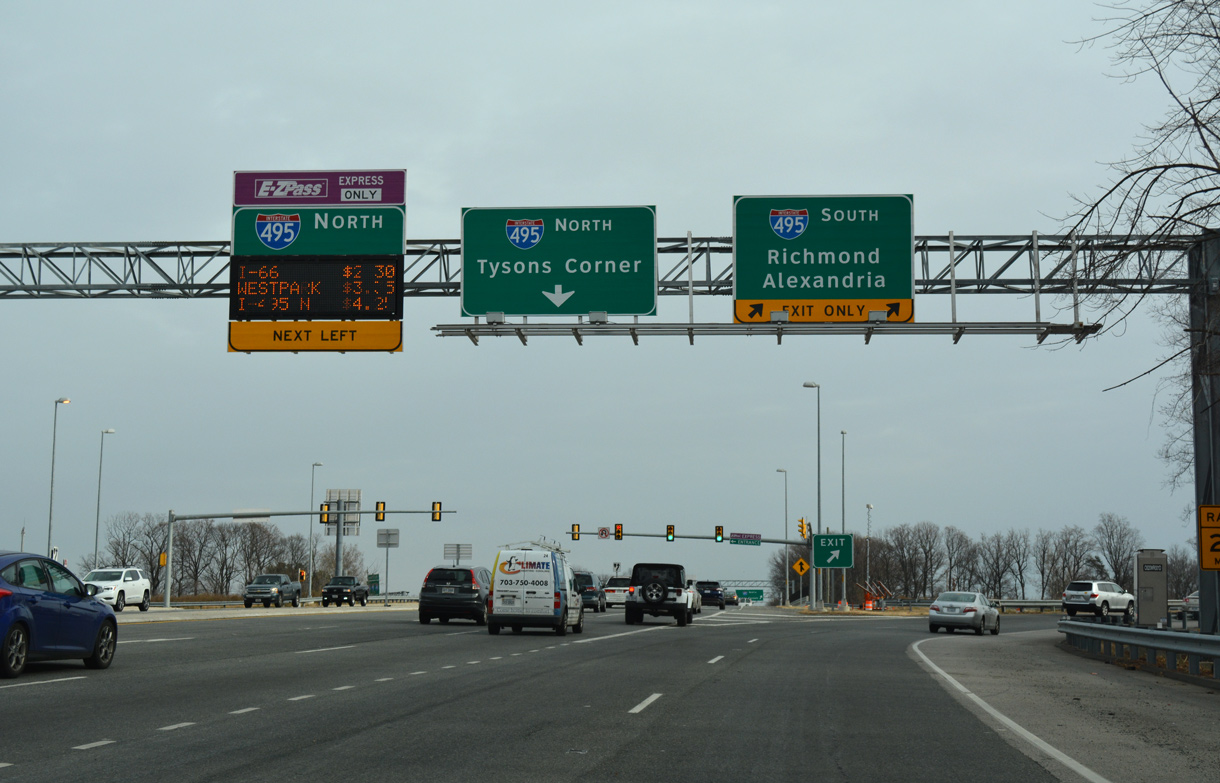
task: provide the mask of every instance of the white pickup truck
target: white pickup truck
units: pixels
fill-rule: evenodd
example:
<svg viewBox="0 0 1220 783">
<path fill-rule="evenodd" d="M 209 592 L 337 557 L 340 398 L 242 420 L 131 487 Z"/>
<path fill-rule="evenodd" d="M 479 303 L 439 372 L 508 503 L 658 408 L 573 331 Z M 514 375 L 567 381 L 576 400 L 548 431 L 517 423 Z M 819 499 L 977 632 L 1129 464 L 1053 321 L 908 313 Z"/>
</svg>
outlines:
<svg viewBox="0 0 1220 783">
<path fill-rule="evenodd" d="M 642 621 L 644 615 L 658 616 L 665 615 L 674 617 L 680 627 L 693 622 L 694 615 L 698 610 L 697 593 L 687 586 L 686 574 L 683 566 L 669 563 L 638 563 L 633 566 L 625 604 L 625 619 L 627 624 L 634 624 Z"/>
</svg>

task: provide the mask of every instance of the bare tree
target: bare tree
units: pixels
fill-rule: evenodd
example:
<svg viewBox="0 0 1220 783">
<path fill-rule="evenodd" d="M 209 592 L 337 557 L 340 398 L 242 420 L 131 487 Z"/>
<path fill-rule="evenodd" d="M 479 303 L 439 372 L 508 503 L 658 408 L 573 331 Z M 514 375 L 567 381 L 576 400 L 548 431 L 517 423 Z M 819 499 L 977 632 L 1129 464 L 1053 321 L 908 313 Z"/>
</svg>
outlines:
<svg viewBox="0 0 1220 783">
<path fill-rule="evenodd" d="M 214 525 L 213 536 L 212 556 L 205 570 L 208 592 L 219 595 L 229 595 L 239 571 L 241 537 L 244 524 L 235 522 L 225 522 Z"/>
<path fill-rule="evenodd" d="M 1098 554 L 1107 568 L 1112 579 L 1129 590 L 1134 585 L 1134 567 L 1136 551 L 1143 546 L 1144 540 L 1142 535 L 1127 519 L 1109 512 L 1100 514 L 1098 523 L 1094 528 L 1094 538 Z"/>
<path fill-rule="evenodd" d="M 1013 528 L 1006 534 L 1006 543 L 1010 557 L 1009 571 L 1019 592 L 1022 600 L 1026 599 L 1026 576 L 1031 554 L 1031 541 L 1029 532 L 1026 528 L 1019 531 Z"/>
<path fill-rule="evenodd" d="M 943 532 L 945 559 L 945 587 L 949 590 L 963 589 L 959 583 L 963 578 L 968 576 L 968 564 L 962 562 L 969 552 L 972 542 L 968 535 L 954 526 L 947 526 Z"/>
<path fill-rule="evenodd" d="M 345 546 L 343 552 L 343 570 L 345 575 L 353 575 L 362 581 L 367 579 L 367 570 L 362 552 L 356 546 Z M 334 575 L 334 568 L 336 548 L 333 541 L 326 546 L 321 548 L 317 552 L 315 566 L 323 585 Z"/>
<path fill-rule="evenodd" d="M 266 572 L 270 564 L 281 559 L 281 553 L 283 536 L 276 526 L 259 522 L 246 522 L 241 529 L 239 552 L 240 563 L 247 585 L 258 574 Z"/>
<path fill-rule="evenodd" d="M 205 580 L 205 575 L 213 555 L 213 540 L 215 533 L 215 522 L 209 518 L 201 520 L 185 520 L 176 525 L 174 546 L 175 562 L 175 592 L 180 595 L 198 595 Z"/>
<path fill-rule="evenodd" d="M 1198 559 L 1192 550 L 1180 545 L 1173 545 L 1167 553 L 1167 589 L 1170 597 L 1182 598 L 1199 589 L 1199 578 Z"/>
<path fill-rule="evenodd" d="M 910 598 L 918 597 L 918 551 L 914 541 L 914 534 L 911 525 L 903 523 L 886 531 L 885 538 L 889 546 L 887 555 L 891 558 L 894 571 L 891 577 L 898 596 Z"/>
<path fill-rule="evenodd" d="M 166 588 L 162 583 L 163 569 L 160 563 L 161 553 L 166 551 L 167 539 L 167 517 L 149 513 L 140 516 L 135 547 L 140 567 L 149 573 L 152 593 L 156 593 Z"/>
<path fill-rule="evenodd" d="M 981 536 L 978 547 L 978 575 L 981 589 L 990 597 L 998 599 L 1004 597 L 1006 579 L 1010 573 L 1011 555 L 1007 536 L 998 533 Z"/>
<path fill-rule="evenodd" d="M 1099 575 L 1092 566 L 1094 544 L 1090 535 L 1078 526 L 1072 525 L 1062 529 L 1056 533 L 1054 541 L 1058 571 L 1053 581 L 1048 586 L 1048 593 L 1053 597 L 1057 594 L 1061 594 L 1069 582 L 1078 579 L 1091 579 Z"/>
<path fill-rule="evenodd" d="M 1062 570 L 1059 561 L 1059 554 L 1055 545 L 1055 533 L 1044 529 L 1040 529 L 1034 538 L 1032 549 L 1035 567 L 1038 576 L 1041 600 L 1046 600 L 1049 594 L 1054 598 L 1055 586 Z"/>
<path fill-rule="evenodd" d="M 945 558 L 939 526 L 929 521 L 922 521 L 912 526 L 912 544 L 916 553 L 916 581 L 915 586 L 917 595 L 924 598 L 930 595 L 936 590 L 936 582 L 944 566 Z"/>
<path fill-rule="evenodd" d="M 135 565 L 138 554 L 136 543 L 139 536 L 140 516 L 134 512 L 124 512 L 110 516 L 106 524 L 106 539 L 105 554 L 99 557 L 108 565 L 119 566 Z"/>
</svg>

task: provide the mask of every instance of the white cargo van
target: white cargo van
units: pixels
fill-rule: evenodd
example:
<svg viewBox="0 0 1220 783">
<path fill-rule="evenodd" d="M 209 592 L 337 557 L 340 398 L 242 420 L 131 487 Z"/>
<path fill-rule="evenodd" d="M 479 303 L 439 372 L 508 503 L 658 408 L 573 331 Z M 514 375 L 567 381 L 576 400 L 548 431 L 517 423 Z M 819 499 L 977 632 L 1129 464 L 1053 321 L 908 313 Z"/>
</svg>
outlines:
<svg viewBox="0 0 1220 783">
<path fill-rule="evenodd" d="M 565 635 L 570 626 L 574 634 L 583 632 L 583 603 L 575 584 L 574 575 L 562 552 L 540 547 L 502 550 L 497 555 L 492 568 L 492 589 L 489 595 L 486 620 L 489 634 L 498 634 L 503 627 L 511 627 L 515 633 L 526 627 L 552 628 L 557 635 Z"/>
</svg>

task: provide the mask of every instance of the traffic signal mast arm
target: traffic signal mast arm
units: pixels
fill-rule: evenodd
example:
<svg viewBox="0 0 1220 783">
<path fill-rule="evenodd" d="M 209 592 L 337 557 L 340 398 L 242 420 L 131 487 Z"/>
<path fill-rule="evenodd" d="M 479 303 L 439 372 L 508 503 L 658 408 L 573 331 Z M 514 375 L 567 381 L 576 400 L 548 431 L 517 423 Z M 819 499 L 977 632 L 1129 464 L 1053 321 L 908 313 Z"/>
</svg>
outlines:
<svg viewBox="0 0 1220 783">
<path fill-rule="evenodd" d="M 763 538 L 759 539 L 752 539 L 764 543 L 800 545 L 808 546 L 809 541 L 800 539 L 782 539 Z M 675 533 L 674 539 L 684 539 L 707 540 L 715 541 L 715 535 L 684 535 Z M 631 533 L 625 532 L 621 535 L 625 537 L 655 537 L 665 539 L 668 535 L 665 533 Z M 725 542 L 729 540 L 726 535 Z"/>
<path fill-rule="evenodd" d="M 326 512 L 320 510 L 306 511 L 267 511 L 245 512 L 227 512 L 211 514 L 173 514 L 174 521 L 187 520 L 210 519 L 242 519 L 281 516 L 300 516 L 305 515 L 317 517 L 327 513 L 334 516 L 345 515 L 392 514 L 432 514 L 436 513 L 447 514 L 458 513 L 454 510 L 435 511 L 431 509 L 421 510 L 382 510 L 372 509 L 352 510 L 333 508 Z"/>
</svg>

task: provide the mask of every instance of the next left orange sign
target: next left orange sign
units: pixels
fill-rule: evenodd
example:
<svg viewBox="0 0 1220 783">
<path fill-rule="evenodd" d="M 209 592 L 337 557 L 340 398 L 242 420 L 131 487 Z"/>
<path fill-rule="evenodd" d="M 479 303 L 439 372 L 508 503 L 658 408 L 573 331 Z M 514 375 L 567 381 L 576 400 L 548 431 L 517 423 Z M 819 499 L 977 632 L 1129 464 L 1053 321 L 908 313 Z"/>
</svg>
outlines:
<svg viewBox="0 0 1220 783">
<path fill-rule="evenodd" d="M 402 352 L 401 321 L 229 321 L 228 352 L 286 352 L 327 351 L 332 352 L 367 351 Z"/>
</svg>

